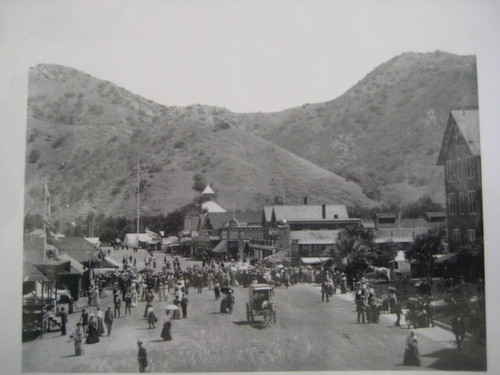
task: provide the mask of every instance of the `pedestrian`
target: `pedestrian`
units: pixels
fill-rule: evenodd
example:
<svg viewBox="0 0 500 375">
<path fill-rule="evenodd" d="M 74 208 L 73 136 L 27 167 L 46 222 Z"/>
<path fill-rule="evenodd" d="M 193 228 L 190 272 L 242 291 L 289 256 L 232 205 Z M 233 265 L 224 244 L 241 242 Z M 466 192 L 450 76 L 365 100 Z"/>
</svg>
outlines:
<svg viewBox="0 0 500 375">
<path fill-rule="evenodd" d="M 425 301 L 424 308 L 424 310 L 426 314 L 427 322 L 427 326 L 432 325 L 433 328 L 435 326 L 433 318 L 434 316 L 432 302 L 433 297 L 427 297 Z"/>
<path fill-rule="evenodd" d="M 111 310 L 111 305 L 109 305 L 108 308 L 105 313 L 104 321 L 106 325 L 107 330 L 107 334 L 109 337 L 112 329 L 113 319 L 114 318 L 113 314 Z"/>
<path fill-rule="evenodd" d="M 119 295 L 117 295 L 114 301 L 114 317 L 115 317 L 119 318 L 121 315 L 121 299 Z"/>
<path fill-rule="evenodd" d="M 171 341 L 172 339 L 170 331 L 171 327 L 171 311 L 167 309 L 165 312 L 165 315 L 162 322 L 163 326 L 161 334 L 161 338 L 165 341 Z"/>
<path fill-rule="evenodd" d="M 189 301 L 186 295 L 184 295 L 181 300 L 180 304 L 182 309 L 182 314 L 183 314 L 182 318 L 187 318 L 187 308 Z"/>
<path fill-rule="evenodd" d="M 357 322 L 360 323 L 360 318 L 362 318 L 362 323 L 365 323 L 365 315 L 366 307 L 365 298 L 360 296 L 356 301 L 356 310 L 358 314 L 357 315 Z"/>
<path fill-rule="evenodd" d="M 220 285 L 217 281 L 214 286 L 214 292 L 215 298 L 217 301 L 220 297 Z"/>
<path fill-rule="evenodd" d="M 149 329 L 154 329 L 155 327 L 155 323 L 157 322 L 157 318 L 154 312 L 153 306 L 151 304 L 147 311 L 147 320 L 149 325 Z"/>
<path fill-rule="evenodd" d="M 81 323 L 83 334 L 85 337 L 86 335 L 89 315 L 86 309 L 82 309 L 82 312 L 80 318 L 79 323 Z"/>
<path fill-rule="evenodd" d="M 96 285 L 93 290 L 93 302 L 95 306 L 100 306 L 100 296 L 99 289 Z"/>
<path fill-rule="evenodd" d="M 75 354 L 75 356 L 81 356 L 83 353 L 82 340 L 83 342 L 82 333 L 83 335 L 81 328 L 82 324 L 77 322 L 76 329 L 72 334 L 70 337 L 74 342 Z"/>
<path fill-rule="evenodd" d="M 89 286 L 87 293 L 88 297 L 88 307 L 93 306 L 93 290 L 92 286 Z"/>
<path fill-rule="evenodd" d="M 66 325 L 68 321 L 68 317 L 64 307 L 61 307 L 60 314 L 60 321 L 62 333 L 61 335 L 66 335 Z"/>
<path fill-rule="evenodd" d="M 463 319 L 460 315 L 456 315 L 452 322 L 452 332 L 454 333 L 457 346 L 458 349 L 461 349 L 461 345 L 463 340 L 464 340 L 466 332 L 465 323 Z"/>
<path fill-rule="evenodd" d="M 131 315 L 131 313 L 132 299 L 130 293 L 127 292 L 124 299 L 125 305 L 125 314 L 126 316 L 128 311 L 128 315 Z"/>
<path fill-rule="evenodd" d="M 102 336 L 104 333 L 105 332 L 104 327 L 104 314 L 102 310 L 101 310 L 99 306 L 97 306 L 96 316 L 97 320 L 97 331 L 99 336 Z"/>
<path fill-rule="evenodd" d="M 87 337 L 86 344 L 92 344 L 96 343 L 100 341 L 97 327 L 97 323 L 96 316 L 92 312 L 89 317 L 89 321 Z"/>
<path fill-rule="evenodd" d="M 147 356 L 147 352 L 146 348 L 143 347 L 143 344 L 141 340 L 137 341 L 138 349 L 138 354 L 139 372 L 144 374 L 148 365 Z"/>
<path fill-rule="evenodd" d="M 403 363 L 404 365 L 413 366 L 420 366 L 421 364 L 419 356 L 418 341 L 414 330 L 412 329 L 409 336 L 407 338 L 405 348 Z"/>
<path fill-rule="evenodd" d="M 395 323 L 395 326 L 400 327 L 400 319 L 402 314 L 402 310 L 401 305 L 399 302 L 396 302 L 394 309 L 394 311 L 397 317 L 397 319 Z"/>
</svg>

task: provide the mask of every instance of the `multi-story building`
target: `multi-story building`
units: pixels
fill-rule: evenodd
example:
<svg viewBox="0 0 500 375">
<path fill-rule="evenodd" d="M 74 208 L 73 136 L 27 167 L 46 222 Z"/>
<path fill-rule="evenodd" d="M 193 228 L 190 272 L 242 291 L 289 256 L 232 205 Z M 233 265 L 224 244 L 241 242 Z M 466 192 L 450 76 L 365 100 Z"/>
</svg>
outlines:
<svg viewBox="0 0 500 375">
<path fill-rule="evenodd" d="M 472 242 L 483 235 L 482 196 L 480 139 L 479 134 L 479 116 L 477 108 L 464 108 L 450 111 L 442 142 L 440 153 L 436 164 L 444 166 L 448 241 L 450 251 L 455 252 L 463 245 L 468 242 Z"/>
</svg>

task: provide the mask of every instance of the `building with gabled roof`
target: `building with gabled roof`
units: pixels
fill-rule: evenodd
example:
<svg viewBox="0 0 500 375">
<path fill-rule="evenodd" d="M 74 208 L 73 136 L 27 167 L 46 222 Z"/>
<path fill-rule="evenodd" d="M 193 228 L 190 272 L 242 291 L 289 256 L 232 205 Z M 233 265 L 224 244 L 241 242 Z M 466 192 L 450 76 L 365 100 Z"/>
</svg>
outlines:
<svg viewBox="0 0 500 375">
<path fill-rule="evenodd" d="M 448 241 L 450 251 L 457 251 L 463 244 L 474 241 L 483 235 L 482 194 L 481 167 L 481 155 L 479 125 L 479 112 L 477 108 L 451 109 L 444 133 L 438 158 L 437 165 L 442 165 L 444 168 L 446 200 L 446 213 L 447 219 Z"/>
<path fill-rule="evenodd" d="M 349 218 L 346 205 L 329 205 L 324 204 L 320 205 L 305 205 L 283 206 L 276 205 L 272 206 L 264 207 L 263 214 L 263 225 L 268 228 L 274 228 L 280 223 L 285 223 L 290 226 L 290 231 L 310 229 L 309 230 L 329 229 L 333 230 L 351 226 L 357 226 L 361 225 L 361 219 L 353 218 Z"/>
</svg>

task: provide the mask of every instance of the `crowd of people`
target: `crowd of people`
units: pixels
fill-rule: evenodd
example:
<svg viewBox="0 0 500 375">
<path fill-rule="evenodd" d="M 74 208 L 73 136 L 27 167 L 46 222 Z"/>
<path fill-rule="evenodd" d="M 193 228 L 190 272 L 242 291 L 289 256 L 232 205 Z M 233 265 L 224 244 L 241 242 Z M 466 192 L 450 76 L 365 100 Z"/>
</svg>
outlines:
<svg viewBox="0 0 500 375">
<path fill-rule="evenodd" d="M 132 308 L 144 307 L 142 316 L 147 324 L 147 329 L 156 330 L 159 320 L 161 329 L 159 336 L 164 341 L 172 341 L 171 327 L 174 319 L 187 319 L 189 302 L 188 295 L 191 289 L 201 294 L 204 289 L 213 292 L 216 300 L 220 298 L 221 292 L 226 295 L 221 301 L 220 313 L 230 313 L 235 302 L 233 287 L 247 287 L 254 283 L 267 283 L 276 288 L 289 288 L 298 283 L 321 283 L 322 300 L 329 302 L 329 298 L 338 291 L 343 294 L 352 292 L 354 296 L 358 323 L 378 323 L 381 311 L 385 310 L 397 315 L 396 326 L 400 325 L 402 310 L 396 296 L 395 290 L 390 290 L 385 301 L 376 298 L 376 294 L 372 284 L 363 278 L 359 280 L 348 280 L 345 274 L 333 268 L 324 269 L 307 266 L 276 266 L 269 268 L 260 265 L 237 264 L 231 261 L 217 261 L 213 259 L 189 265 L 183 268 L 179 257 L 156 256 L 150 251 L 139 268 L 137 255 L 122 255 L 122 268 L 94 275 L 87 291 L 87 306 L 81 310 L 81 315 L 76 327 L 70 336 L 75 345 L 75 355 L 83 355 L 83 344 L 98 344 L 104 335 L 110 336 L 114 319 L 130 316 Z M 419 365 L 418 352 L 418 343 L 415 332 L 412 330 L 405 345 L 404 364 Z M 418 311 L 425 311 L 429 324 L 434 325 L 430 298 L 420 298 L 417 303 Z M 462 320 L 458 319 L 453 326 L 459 349 L 465 335 Z M 139 361 L 142 371 L 147 367 L 147 351 L 139 341 Z M 101 310 L 101 302 L 109 293 L 113 294 L 113 304 Z M 155 302 L 169 302 L 163 305 L 158 315 L 154 308 L 160 306 Z"/>
</svg>

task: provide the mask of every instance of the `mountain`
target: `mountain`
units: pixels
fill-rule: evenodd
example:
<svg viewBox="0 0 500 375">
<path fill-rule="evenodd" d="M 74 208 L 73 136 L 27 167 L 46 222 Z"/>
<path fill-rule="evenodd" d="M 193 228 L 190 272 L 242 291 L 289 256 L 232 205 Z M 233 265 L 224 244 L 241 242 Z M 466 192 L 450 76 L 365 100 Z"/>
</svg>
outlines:
<svg viewBox="0 0 500 375">
<path fill-rule="evenodd" d="M 349 205 L 371 206 L 375 203 L 364 195 L 360 186 L 310 162 L 248 131 L 241 116 L 222 108 L 198 105 L 183 107 L 166 107 L 143 98 L 115 85 L 71 68 L 55 65 L 41 64 L 30 69 L 29 78 L 25 190 L 25 212 L 34 214 L 43 210 L 43 181 L 47 178 L 54 219 L 74 220 L 86 217 L 90 212 L 134 217 L 137 205 L 137 164 L 140 163 L 140 201 L 142 214 L 165 214 L 193 201 L 208 180 L 218 196 L 217 202 L 227 209 L 259 209 L 286 196 L 287 202 L 301 203 L 305 195 L 311 203 L 341 203 Z"/>
<path fill-rule="evenodd" d="M 263 205 L 286 199 L 287 203 L 300 204 L 305 195 L 311 203 L 341 203 L 351 206 L 371 207 L 384 204 L 406 205 L 427 194 L 436 202 L 444 203 L 443 170 L 435 164 L 450 107 L 478 106 L 476 56 L 461 56 L 438 51 L 431 53 L 404 53 L 377 67 L 340 97 L 324 103 L 306 104 L 280 112 L 237 114 L 223 108 L 200 105 L 169 107 L 152 102 L 115 85 L 71 68 L 41 63 L 29 71 L 25 213 L 42 212 L 43 179 L 48 178 L 55 213 L 69 217 L 85 217 L 89 212 L 133 216 L 136 210 L 137 160 L 140 161 L 142 213 L 147 214 L 167 213 L 189 203 L 197 196 L 208 180 L 218 195 L 217 202 L 228 210 L 260 209 Z"/>
<path fill-rule="evenodd" d="M 325 103 L 307 104 L 278 113 L 243 115 L 246 129 L 257 135 L 269 140 L 299 156 L 361 185 L 368 196 L 385 203 L 404 204 L 414 201 L 423 195 L 428 195 L 438 202 L 444 203 L 444 184 L 442 167 L 435 166 L 450 107 L 478 106 L 476 61 L 475 56 L 460 56 L 437 51 L 433 53 L 404 53 L 377 67 L 359 82 L 337 99 Z"/>
</svg>

